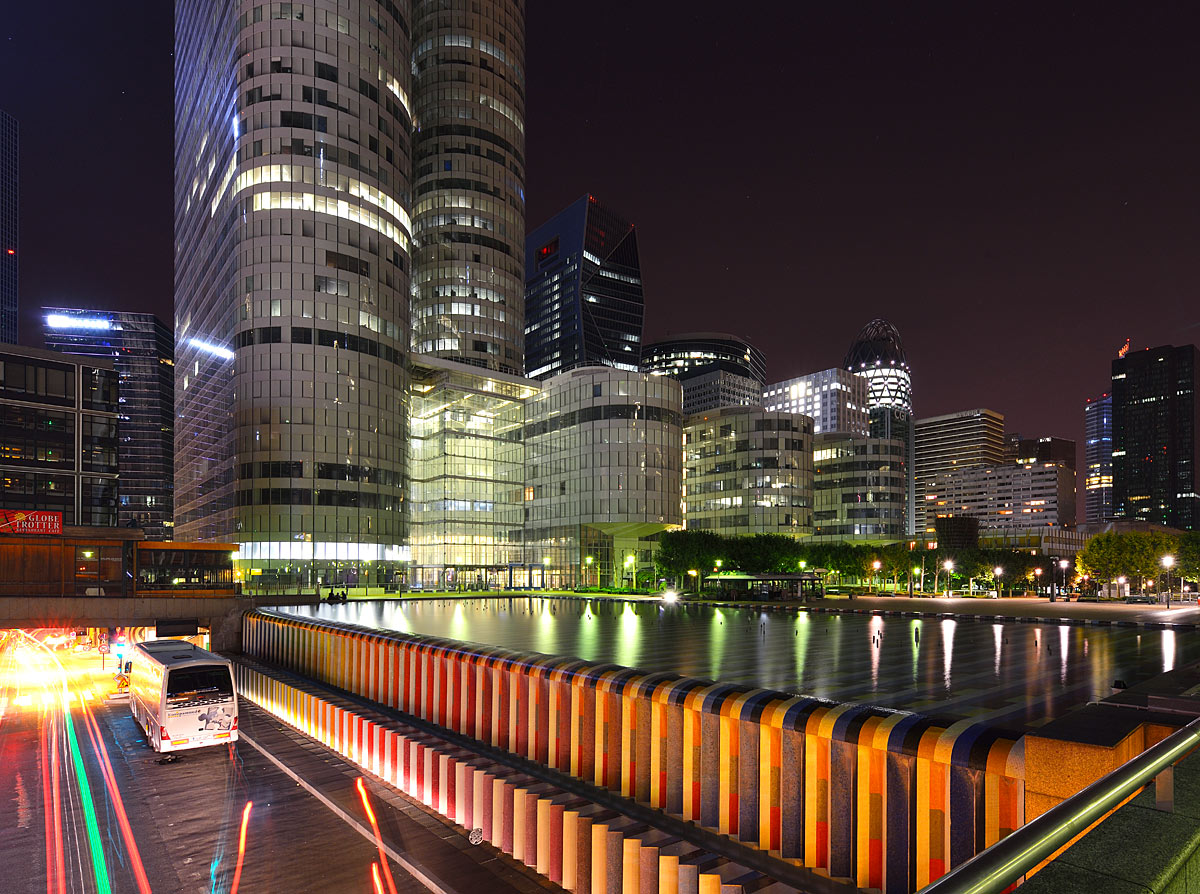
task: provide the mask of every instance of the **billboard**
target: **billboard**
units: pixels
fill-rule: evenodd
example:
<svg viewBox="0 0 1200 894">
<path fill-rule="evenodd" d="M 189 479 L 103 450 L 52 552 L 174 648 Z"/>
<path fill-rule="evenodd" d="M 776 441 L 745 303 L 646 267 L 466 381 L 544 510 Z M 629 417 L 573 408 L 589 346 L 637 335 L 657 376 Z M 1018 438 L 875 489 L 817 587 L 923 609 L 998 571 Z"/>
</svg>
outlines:
<svg viewBox="0 0 1200 894">
<path fill-rule="evenodd" d="M 62 512 L 22 510 L 6 510 L 0 509 L 0 533 L 62 535 Z"/>
</svg>

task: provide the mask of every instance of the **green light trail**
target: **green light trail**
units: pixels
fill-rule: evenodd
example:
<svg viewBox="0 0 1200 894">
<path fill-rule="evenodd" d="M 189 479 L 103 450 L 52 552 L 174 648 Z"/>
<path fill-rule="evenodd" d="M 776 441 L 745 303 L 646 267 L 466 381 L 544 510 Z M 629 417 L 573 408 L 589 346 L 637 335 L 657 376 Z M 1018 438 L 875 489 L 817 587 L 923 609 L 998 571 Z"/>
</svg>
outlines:
<svg viewBox="0 0 1200 894">
<path fill-rule="evenodd" d="M 106 862 L 104 857 L 96 815 L 86 771 L 76 737 L 68 696 L 64 692 L 64 726 L 66 730 L 79 785 L 81 799 L 84 809 L 88 840 L 97 887 L 99 894 L 111 894 L 112 891 Z"/>
</svg>

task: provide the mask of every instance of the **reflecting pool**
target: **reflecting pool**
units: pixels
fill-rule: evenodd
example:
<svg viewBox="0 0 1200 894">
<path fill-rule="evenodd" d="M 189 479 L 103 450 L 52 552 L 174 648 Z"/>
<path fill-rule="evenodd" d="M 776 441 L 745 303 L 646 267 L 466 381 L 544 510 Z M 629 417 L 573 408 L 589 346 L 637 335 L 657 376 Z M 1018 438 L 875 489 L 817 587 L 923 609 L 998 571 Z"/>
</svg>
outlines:
<svg viewBox="0 0 1200 894">
<path fill-rule="evenodd" d="M 1016 731 L 1030 730 L 1085 702 L 1109 695 L 1114 679 L 1130 684 L 1200 658 L 1200 635 L 1166 630 L 848 614 L 764 612 L 693 604 L 598 602 L 530 597 L 443 600 L 380 601 L 281 609 L 295 614 L 528 651 L 561 655 L 846 701 L 863 702 L 951 719 L 971 718 Z"/>
</svg>

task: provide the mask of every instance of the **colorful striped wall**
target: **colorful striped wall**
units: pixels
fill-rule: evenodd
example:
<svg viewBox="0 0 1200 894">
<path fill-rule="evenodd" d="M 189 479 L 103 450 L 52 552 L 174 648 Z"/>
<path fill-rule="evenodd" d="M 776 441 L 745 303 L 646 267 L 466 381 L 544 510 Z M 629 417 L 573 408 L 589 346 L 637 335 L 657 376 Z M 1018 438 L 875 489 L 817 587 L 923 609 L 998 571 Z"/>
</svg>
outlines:
<svg viewBox="0 0 1200 894">
<path fill-rule="evenodd" d="M 1023 824 L 1023 746 L 986 725 L 966 722 L 943 728 L 926 717 L 621 667 L 298 618 L 265 610 L 245 615 L 242 647 L 248 656 L 372 700 L 590 782 L 823 873 L 891 894 L 910 894 Z"/>
</svg>

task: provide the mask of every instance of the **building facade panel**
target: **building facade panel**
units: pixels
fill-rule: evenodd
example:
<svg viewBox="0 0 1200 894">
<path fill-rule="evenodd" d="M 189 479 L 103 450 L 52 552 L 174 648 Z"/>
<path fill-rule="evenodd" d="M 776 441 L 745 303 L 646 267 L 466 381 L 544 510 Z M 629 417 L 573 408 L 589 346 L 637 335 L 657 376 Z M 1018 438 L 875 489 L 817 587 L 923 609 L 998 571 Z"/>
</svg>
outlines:
<svg viewBox="0 0 1200 894">
<path fill-rule="evenodd" d="M 814 475 L 813 530 L 814 539 L 824 542 L 859 542 L 882 543 L 900 541 L 907 537 L 907 502 L 909 475 L 907 465 L 907 442 L 903 439 L 886 439 L 848 433 L 826 432 L 814 437 Z"/>
<path fill-rule="evenodd" d="M 925 495 L 927 517 L 964 516 L 977 519 L 981 528 L 1024 528 L 1042 526 L 1073 526 L 1075 522 L 1075 471 L 1062 463 L 1036 463 L 1022 465 L 966 466 L 935 476 L 929 483 Z"/>
<path fill-rule="evenodd" d="M 766 386 L 763 391 L 762 401 L 765 409 L 804 414 L 814 419 L 814 433 L 838 432 L 847 434 L 868 435 L 869 429 L 868 379 L 843 368 L 833 368 L 789 379 Z"/>
<path fill-rule="evenodd" d="M 706 530 L 725 535 L 761 534 L 765 533 L 806 536 L 813 532 L 813 419 L 805 415 L 751 408 L 725 408 L 689 416 L 684 431 L 684 475 L 683 484 L 684 526 L 689 530 Z"/>
</svg>

